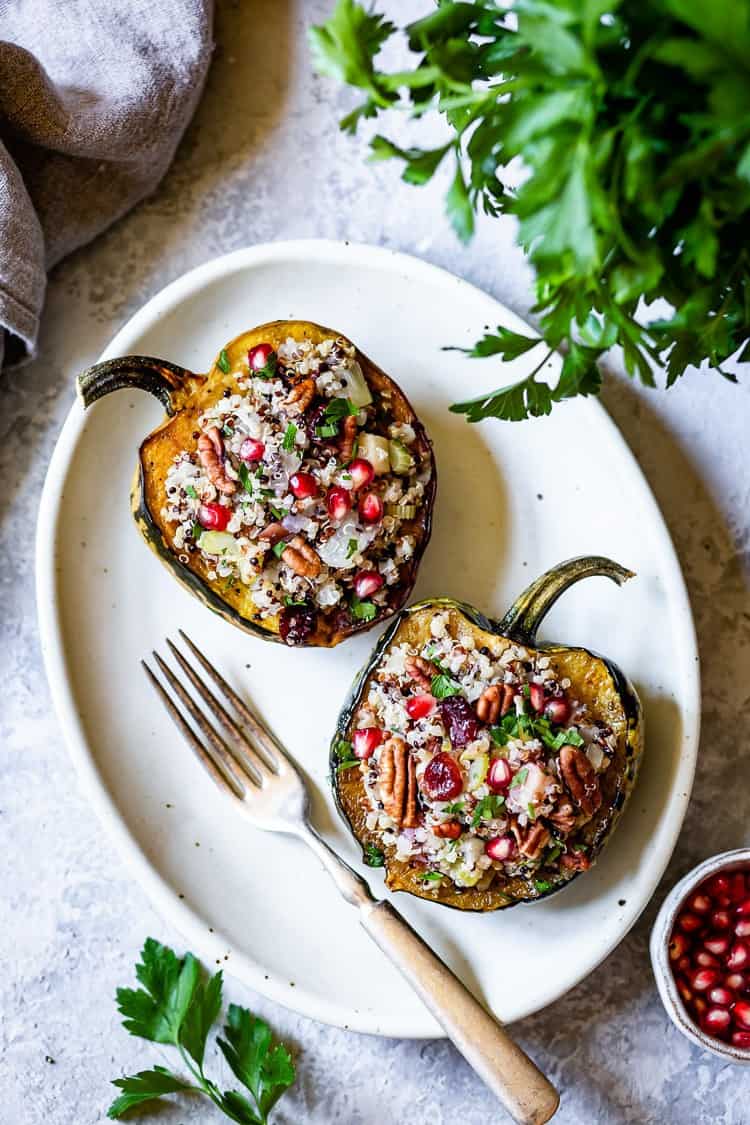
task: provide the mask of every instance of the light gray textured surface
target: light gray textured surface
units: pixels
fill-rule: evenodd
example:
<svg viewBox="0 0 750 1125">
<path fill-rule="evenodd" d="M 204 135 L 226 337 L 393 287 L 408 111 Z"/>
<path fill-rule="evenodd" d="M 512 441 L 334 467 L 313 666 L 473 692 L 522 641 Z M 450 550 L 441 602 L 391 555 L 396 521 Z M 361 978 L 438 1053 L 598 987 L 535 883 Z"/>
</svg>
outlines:
<svg viewBox="0 0 750 1125">
<path fill-rule="evenodd" d="M 153 913 L 79 792 L 50 707 L 37 641 L 33 583 L 33 540 L 38 501 L 47 462 L 71 400 L 73 373 L 94 359 L 127 317 L 162 285 L 207 258 L 249 243 L 283 238 L 321 236 L 372 242 L 411 251 L 468 277 L 523 314 L 530 304 L 529 278 L 509 224 L 483 222 L 473 247 L 460 249 L 442 220 L 439 188 L 416 190 L 399 183 L 396 168 L 364 164 L 365 141 L 340 137 L 334 125 L 350 98 L 309 72 L 303 27 L 329 10 L 328 0 L 292 5 L 279 0 L 220 5 L 217 54 L 204 102 L 159 193 L 97 242 L 58 268 L 51 279 L 40 357 L 34 364 L 0 379 L 2 519 L 0 664 L 6 691 L 0 716 L 2 787 L 0 791 L 0 958 L 0 1122 L 4 1125 L 89 1125 L 103 1120 L 113 1077 L 159 1060 L 159 1049 L 129 1038 L 120 1027 L 113 1002 L 114 987 L 128 983 L 140 945 L 147 933 L 179 945 L 179 938 Z M 750 385 L 734 388 L 714 375 L 692 373 L 668 394 L 638 391 L 617 373 L 609 382 L 605 402 L 640 461 L 667 518 L 686 574 L 699 632 L 704 682 L 704 728 L 695 792 L 680 843 L 658 895 L 630 936 L 586 982 L 553 1008 L 517 1026 L 518 1036 L 564 1092 L 559 1124 L 747 1125 L 750 1120 L 750 1069 L 731 1068 L 696 1050 L 671 1027 L 657 999 L 646 951 L 649 927 L 665 889 L 695 862 L 719 850 L 750 843 L 750 789 L 746 759 L 750 671 L 750 456 Z M 478 1125 L 503 1118 L 492 1099 L 448 1044 L 377 1040 L 332 1030 L 266 1004 L 229 979 L 227 993 L 268 1016 L 298 1055 L 298 1088 L 280 1104 L 279 1125 L 456 1125 Z M 171 1125 L 222 1119 L 197 1102 L 145 1117 Z M 392 14 L 423 7 L 412 1 L 390 7 Z"/>
</svg>

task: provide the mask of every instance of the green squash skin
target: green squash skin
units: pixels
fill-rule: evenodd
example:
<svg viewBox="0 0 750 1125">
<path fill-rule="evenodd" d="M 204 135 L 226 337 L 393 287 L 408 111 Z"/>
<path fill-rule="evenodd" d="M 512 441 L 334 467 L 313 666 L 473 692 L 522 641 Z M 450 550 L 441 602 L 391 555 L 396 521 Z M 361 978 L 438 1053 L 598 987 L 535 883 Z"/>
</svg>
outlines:
<svg viewBox="0 0 750 1125">
<path fill-rule="evenodd" d="M 633 685 L 614 662 L 586 648 L 568 646 L 550 642 L 534 643 L 530 647 L 549 654 L 578 652 L 594 661 L 601 661 L 609 674 L 621 703 L 627 725 L 625 739 L 626 766 L 618 775 L 616 790 L 608 806 L 609 815 L 601 821 L 595 834 L 589 843 L 589 857 L 593 863 L 613 833 L 636 781 L 642 755 L 644 728 L 641 704 Z M 471 624 L 488 633 L 520 641 L 519 637 L 500 626 L 511 617 L 512 610 L 501 622 L 491 620 L 474 607 L 462 602 L 445 597 L 424 600 L 402 610 L 383 633 L 369 658 L 358 674 L 339 715 L 335 733 L 330 745 L 330 773 L 337 810 L 356 838 L 356 834 L 341 797 L 337 751 L 339 740 L 348 738 L 352 719 L 359 706 L 369 678 L 390 646 L 400 626 L 409 615 L 427 609 L 437 612 L 444 609 L 452 609 L 462 614 Z M 550 897 L 567 887 L 584 872 L 580 871 L 560 879 L 548 890 L 539 892 L 531 879 L 525 881 L 527 890 L 524 895 L 511 898 L 499 890 L 495 892 L 499 901 L 497 905 L 476 907 L 441 901 L 432 890 L 394 888 L 442 906 L 465 912 L 491 913 L 499 909 L 508 909 L 519 904 L 537 902 Z M 517 632 L 525 634 L 523 643 L 531 644 L 528 632 L 521 626 Z M 558 575 L 567 564 L 563 564 L 549 574 Z M 363 844 L 363 862 L 368 863 L 367 851 Z M 559 590 L 551 600 L 556 600 Z"/>
</svg>

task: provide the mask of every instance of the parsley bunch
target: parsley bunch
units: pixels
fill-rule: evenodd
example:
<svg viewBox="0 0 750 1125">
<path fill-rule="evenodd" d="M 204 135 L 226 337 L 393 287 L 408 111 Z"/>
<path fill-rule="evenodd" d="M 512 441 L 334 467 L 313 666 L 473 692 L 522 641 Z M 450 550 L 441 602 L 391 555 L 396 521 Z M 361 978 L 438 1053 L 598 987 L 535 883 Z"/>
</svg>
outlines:
<svg viewBox="0 0 750 1125">
<path fill-rule="evenodd" d="M 620 346 L 627 372 L 654 387 L 654 369 L 665 366 L 668 387 L 691 365 L 706 363 L 734 382 L 736 378 L 721 366 L 741 348 L 739 360 L 750 358 L 750 0 L 534 0 L 445 2 L 405 29 L 414 65 L 395 73 L 380 69 L 376 60 L 384 43 L 397 32 L 390 20 L 352 0 L 339 0 L 330 20 L 310 32 L 317 70 L 363 90 L 365 100 L 340 123 L 346 131 L 390 108 L 405 109 L 418 118 L 431 108 L 444 115 L 449 133 L 437 149 L 401 148 L 379 134 L 371 142 L 372 158 L 402 160 L 406 183 L 424 185 L 446 159 L 454 165 L 445 207 L 455 230 L 464 242 L 473 234 L 475 211 L 516 216 L 519 240 L 536 270 L 536 305 L 543 341 L 501 328 L 484 336 L 467 354 L 512 359 L 538 348 L 540 361 L 525 380 L 451 407 L 472 422 L 491 416 L 512 421 L 549 413 L 554 402 L 600 391 L 599 359 L 611 346 Z M 539 377 L 554 349 L 564 350 L 561 377 L 553 388 Z M 518 188 L 503 183 L 508 165 L 519 157 L 527 174 Z"/>
<path fill-rule="evenodd" d="M 160 1066 L 112 1082 L 122 1092 L 108 1109 L 108 1117 L 116 1120 L 130 1110 L 170 1094 L 186 1091 L 205 1094 L 229 1119 L 242 1125 L 267 1125 L 268 1116 L 281 1095 L 295 1080 L 295 1067 L 283 1044 L 273 1044 L 269 1025 L 243 1007 L 229 1005 L 223 1037 L 216 1041 L 237 1080 L 249 1091 L 250 1099 L 236 1090 L 221 1091 L 204 1073 L 204 1057 L 209 1031 L 218 1018 L 222 1000 L 222 973 L 206 977 L 195 957 L 189 952 L 181 960 L 171 949 L 150 938 L 146 941 L 135 973 L 142 989 L 117 989 L 117 1001 L 125 1029 L 132 1035 L 177 1048 L 190 1077 L 189 1081 Z"/>
</svg>

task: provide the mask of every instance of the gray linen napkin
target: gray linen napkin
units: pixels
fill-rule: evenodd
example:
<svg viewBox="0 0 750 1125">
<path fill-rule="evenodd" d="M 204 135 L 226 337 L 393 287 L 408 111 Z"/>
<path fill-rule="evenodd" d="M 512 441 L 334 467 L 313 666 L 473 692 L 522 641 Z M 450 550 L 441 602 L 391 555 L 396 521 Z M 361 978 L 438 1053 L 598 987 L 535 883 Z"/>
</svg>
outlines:
<svg viewBox="0 0 750 1125">
<path fill-rule="evenodd" d="M 0 362 L 34 354 L 48 268 L 99 233 L 154 189 L 165 172 L 199 98 L 211 56 L 212 0 L 0 0 Z"/>
</svg>

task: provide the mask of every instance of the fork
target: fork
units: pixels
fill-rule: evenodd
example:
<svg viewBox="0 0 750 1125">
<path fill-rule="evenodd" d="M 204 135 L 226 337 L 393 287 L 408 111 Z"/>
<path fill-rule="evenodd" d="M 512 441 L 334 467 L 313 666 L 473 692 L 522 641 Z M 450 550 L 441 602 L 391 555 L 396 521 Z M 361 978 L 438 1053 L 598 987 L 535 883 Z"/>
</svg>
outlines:
<svg viewBox="0 0 750 1125">
<path fill-rule="evenodd" d="M 141 663 L 174 722 L 212 779 L 258 829 L 296 836 L 314 851 L 346 901 L 358 909 L 360 924 L 401 973 L 446 1032 L 450 1039 L 519 1125 L 541 1125 L 551 1119 L 559 1105 L 559 1094 L 542 1072 L 389 902 L 374 898 L 366 882 L 328 846 L 309 821 L 309 793 L 295 763 L 270 730 L 182 630 L 178 631 L 195 662 L 191 662 L 169 638 L 166 644 L 194 690 L 192 694 L 157 652 L 152 653 L 157 666 L 193 726 L 146 662 Z M 196 662 L 221 693 L 235 714 L 230 713 L 195 667 Z M 223 737 L 206 715 L 206 710 L 224 732 Z"/>
</svg>

